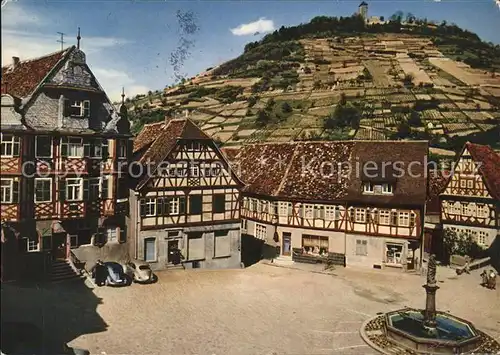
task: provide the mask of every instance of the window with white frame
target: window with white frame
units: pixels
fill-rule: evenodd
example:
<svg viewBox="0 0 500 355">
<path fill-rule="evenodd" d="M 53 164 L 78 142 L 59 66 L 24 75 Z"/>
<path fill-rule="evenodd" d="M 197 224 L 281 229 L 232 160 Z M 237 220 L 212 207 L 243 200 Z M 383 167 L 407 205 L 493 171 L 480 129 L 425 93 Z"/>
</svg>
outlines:
<svg viewBox="0 0 500 355">
<path fill-rule="evenodd" d="M 475 203 L 469 203 L 467 207 L 467 215 L 470 216 L 476 216 L 476 211 L 477 207 Z"/>
<path fill-rule="evenodd" d="M 62 137 L 61 148 L 61 153 L 63 157 L 78 158 L 82 158 L 84 155 L 84 148 L 82 138 L 74 137 L 64 137 L 63 139 Z"/>
<path fill-rule="evenodd" d="M 246 232 L 247 230 L 247 220 L 245 219 L 241 219 L 241 230 Z"/>
<path fill-rule="evenodd" d="M 70 178 L 66 179 L 66 199 L 69 201 L 79 201 L 83 199 L 83 179 L 81 178 Z"/>
<path fill-rule="evenodd" d="M 36 203 L 47 202 L 51 202 L 52 200 L 52 179 L 50 178 L 35 178 L 35 201 Z"/>
<path fill-rule="evenodd" d="M 74 100 L 70 102 L 69 110 L 69 114 L 70 116 L 81 117 L 90 117 L 90 101 L 88 100 Z"/>
<path fill-rule="evenodd" d="M 365 256 L 368 254 L 367 249 L 367 240 L 363 240 L 357 239 L 356 242 L 356 255 L 361 256 Z"/>
<path fill-rule="evenodd" d="M 35 139 L 35 156 L 38 158 L 51 158 L 53 154 L 52 144 L 53 140 L 52 137 L 48 136 L 36 136 Z"/>
<path fill-rule="evenodd" d="M 255 236 L 257 239 L 266 240 L 267 230 L 266 226 L 258 223 L 255 223 Z"/>
<path fill-rule="evenodd" d="M 416 214 L 412 212 L 411 214 L 410 212 L 410 227 L 414 227 L 416 223 Z"/>
<path fill-rule="evenodd" d="M 468 179 L 467 182 L 467 188 L 472 189 L 474 186 L 474 180 L 472 179 Z"/>
<path fill-rule="evenodd" d="M 388 210 L 379 210 L 379 223 L 383 225 L 390 225 L 390 211 Z"/>
<path fill-rule="evenodd" d="M 252 198 L 250 200 L 250 211 L 257 211 L 257 200 Z"/>
<path fill-rule="evenodd" d="M 304 207 L 304 218 L 311 219 L 314 217 L 314 205 L 305 204 Z"/>
<path fill-rule="evenodd" d="M 410 215 L 409 212 L 399 212 L 398 225 L 398 226 L 402 226 L 407 227 L 410 225 L 410 221 L 409 219 Z"/>
<path fill-rule="evenodd" d="M 282 216 L 288 216 L 288 208 L 289 203 L 287 202 L 279 202 L 279 215 Z"/>
<path fill-rule="evenodd" d="M 0 181 L 1 204 L 2 203 L 12 203 L 13 201 L 13 179 L 9 179 L 3 178 Z"/>
<path fill-rule="evenodd" d="M 479 245 L 484 246 L 486 245 L 487 237 L 487 233 L 484 231 L 479 231 L 476 237 L 476 243 Z"/>
<path fill-rule="evenodd" d="M 177 197 L 172 197 L 174 198 L 169 199 L 169 215 L 178 215 L 179 213 L 180 207 L 179 209 L 180 203 L 180 199 Z"/>
<path fill-rule="evenodd" d="M 274 216 L 278 215 L 278 202 L 274 201 L 271 201 L 269 204 L 269 211 L 270 215 Z"/>
<path fill-rule="evenodd" d="M 107 242 L 116 242 L 118 241 L 117 234 L 117 229 L 114 227 L 109 227 L 111 228 L 107 228 L 106 232 L 107 238 Z"/>
<path fill-rule="evenodd" d="M 1 133 L 0 148 L 0 155 L 4 157 L 15 157 L 19 156 L 20 144 L 20 138 L 17 136 L 12 135 L 3 133 Z"/>
<path fill-rule="evenodd" d="M 199 177 L 200 175 L 200 169 L 198 165 L 191 165 L 190 168 L 190 176 L 193 177 Z"/>
<path fill-rule="evenodd" d="M 325 206 L 325 219 L 328 220 L 335 220 L 335 218 L 336 206 Z"/>
<path fill-rule="evenodd" d="M 369 182 L 365 182 L 363 186 L 363 192 L 366 193 L 373 193 L 374 191 L 374 186 L 373 184 Z"/>
<path fill-rule="evenodd" d="M 461 206 L 460 202 L 455 202 L 453 206 L 453 214 L 458 215 L 460 215 L 461 211 Z"/>
<path fill-rule="evenodd" d="M 314 210 L 314 218 L 317 219 L 324 219 L 324 206 L 320 205 L 315 205 Z"/>
<path fill-rule="evenodd" d="M 140 213 L 144 216 L 155 216 L 156 214 L 156 200 L 153 198 L 146 198 L 143 200 L 142 207 L 142 213 Z"/>
<path fill-rule="evenodd" d="M 390 184 L 385 183 L 383 184 L 382 185 L 382 193 L 385 194 L 392 194 L 393 192 L 393 186 Z"/>
<path fill-rule="evenodd" d="M 27 240 L 27 251 L 30 252 L 36 252 L 40 250 L 40 244 L 38 240 L 28 239 Z"/>
<path fill-rule="evenodd" d="M 460 186 L 461 188 L 465 188 L 466 186 L 466 181 L 465 179 L 461 179 L 460 182 Z"/>
<path fill-rule="evenodd" d="M 488 216 L 488 210 L 487 206 L 483 205 L 477 205 L 477 217 L 482 218 L 487 218 Z"/>
<path fill-rule="evenodd" d="M 366 210 L 361 208 L 356 208 L 355 211 L 355 222 L 361 223 L 365 223 L 366 221 Z"/>
</svg>

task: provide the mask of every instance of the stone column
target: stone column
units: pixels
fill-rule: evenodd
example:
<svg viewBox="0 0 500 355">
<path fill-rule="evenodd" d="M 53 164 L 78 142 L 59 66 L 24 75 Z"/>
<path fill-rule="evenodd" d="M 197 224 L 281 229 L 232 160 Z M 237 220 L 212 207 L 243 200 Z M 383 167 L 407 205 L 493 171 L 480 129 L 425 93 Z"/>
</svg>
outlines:
<svg viewBox="0 0 500 355">
<path fill-rule="evenodd" d="M 430 284 L 423 285 L 426 291 L 426 307 L 424 313 L 424 319 L 423 326 L 429 330 L 435 330 L 436 326 L 436 292 L 439 288 L 439 286 Z"/>
</svg>

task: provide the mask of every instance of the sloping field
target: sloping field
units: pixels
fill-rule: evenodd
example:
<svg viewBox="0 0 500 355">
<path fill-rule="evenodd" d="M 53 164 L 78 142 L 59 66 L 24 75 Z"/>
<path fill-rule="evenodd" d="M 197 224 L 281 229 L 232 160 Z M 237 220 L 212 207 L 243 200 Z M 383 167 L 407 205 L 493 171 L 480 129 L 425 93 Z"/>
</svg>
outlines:
<svg viewBox="0 0 500 355">
<path fill-rule="evenodd" d="M 457 62 L 448 58 L 429 58 L 429 62 L 433 65 L 449 74 L 467 85 L 472 86 L 480 85 L 482 82 L 480 78 L 478 78 L 473 74 L 465 70 L 463 67 L 459 66 Z"/>
<path fill-rule="evenodd" d="M 431 84 L 432 81 L 426 72 L 417 65 L 413 59 L 408 57 L 409 58 L 401 58 L 397 60 L 399 64 L 402 69 L 407 75 L 410 74 L 414 76 L 413 82 L 415 85 L 424 84 Z"/>
</svg>

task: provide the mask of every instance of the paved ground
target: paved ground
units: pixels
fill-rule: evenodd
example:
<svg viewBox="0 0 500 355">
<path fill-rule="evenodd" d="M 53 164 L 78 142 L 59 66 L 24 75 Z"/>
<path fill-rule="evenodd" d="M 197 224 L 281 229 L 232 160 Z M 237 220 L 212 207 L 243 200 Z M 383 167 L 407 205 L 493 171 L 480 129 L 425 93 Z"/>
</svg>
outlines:
<svg viewBox="0 0 500 355">
<path fill-rule="evenodd" d="M 423 307 L 425 302 L 424 277 L 406 274 L 396 271 L 356 269 L 338 269 L 331 275 L 260 264 L 240 270 L 200 271 L 173 271 L 159 273 L 159 282 L 153 285 L 133 285 L 127 288 L 96 288 L 91 295 L 102 301 L 78 302 L 79 293 L 74 292 L 67 294 L 62 285 L 58 290 L 43 291 L 45 301 L 58 296 L 61 304 L 75 304 L 75 320 L 65 326 L 69 329 L 80 326 L 70 345 L 91 350 L 91 354 L 147 354 L 252 355 L 375 354 L 362 340 L 358 332 L 363 321 L 379 312 L 397 309 L 405 306 Z M 457 278 L 443 270 L 438 270 L 439 289 L 437 295 L 437 309 L 451 312 L 458 316 L 471 320 L 480 328 L 498 339 L 500 335 L 500 287 L 494 291 L 479 287 L 479 270 Z M 45 323 L 50 324 L 47 314 L 58 313 L 61 318 L 64 312 L 45 309 Z M 98 315 L 104 322 L 104 327 L 96 320 L 95 307 Z M 84 327 L 79 323 L 94 322 L 94 327 Z M 86 335 L 86 328 L 92 328 L 94 332 Z M 54 322 L 60 328 L 66 323 Z"/>
</svg>

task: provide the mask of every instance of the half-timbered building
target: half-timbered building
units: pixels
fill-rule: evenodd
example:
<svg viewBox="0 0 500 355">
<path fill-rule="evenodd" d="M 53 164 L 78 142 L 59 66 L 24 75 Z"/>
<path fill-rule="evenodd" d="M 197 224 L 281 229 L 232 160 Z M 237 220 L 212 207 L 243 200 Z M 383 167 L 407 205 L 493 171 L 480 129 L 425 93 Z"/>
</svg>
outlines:
<svg viewBox="0 0 500 355">
<path fill-rule="evenodd" d="M 319 260 L 333 253 L 344 256 L 346 265 L 358 264 L 378 268 L 389 266 L 402 267 L 415 261 L 419 257 L 423 226 L 423 213 L 426 196 L 425 158 L 427 154 L 427 142 L 404 142 L 344 141 L 340 142 L 305 142 L 253 144 L 237 148 L 227 148 L 223 151 L 232 158 L 231 164 L 246 185 L 243 189 L 242 218 L 242 233 L 262 240 L 267 244 L 279 246 L 281 258 L 293 255 Z"/>
<path fill-rule="evenodd" d="M 39 264 L 45 256 L 70 261 L 78 259 L 90 266 L 99 258 L 111 260 L 125 258 L 128 251 L 124 243 L 126 239 L 125 216 L 128 212 L 128 189 L 126 179 L 127 162 L 131 145 L 130 125 L 127 118 L 125 105 L 118 108 L 113 106 L 87 64 L 85 54 L 77 45 L 36 59 L 24 60 L 14 57 L 12 64 L 2 68 L 1 125 L 0 147 L 1 151 L 1 207 L 2 229 L 2 280 L 20 278 L 22 273 L 35 274 L 47 267 L 47 263 Z"/>
<path fill-rule="evenodd" d="M 148 261 L 154 270 L 165 269 L 177 265 L 179 252 L 185 268 L 227 268 L 240 266 L 240 205 L 239 190 L 243 184 L 230 170 L 227 162 L 212 139 L 204 133 L 188 118 L 174 119 L 167 118 L 165 122 L 145 125 L 134 141 L 134 167 L 132 171 L 136 180 L 130 200 L 131 204 L 130 219 L 131 255 L 138 259 Z"/>
<path fill-rule="evenodd" d="M 441 222 L 444 229 L 449 228 L 460 234 L 464 234 L 473 238 L 477 244 L 485 248 L 489 247 L 500 233 L 500 155 L 494 151 L 491 147 L 467 142 L 458 156 L 452 175 L 440 196 L 441 206 Z"/>
</svg>

